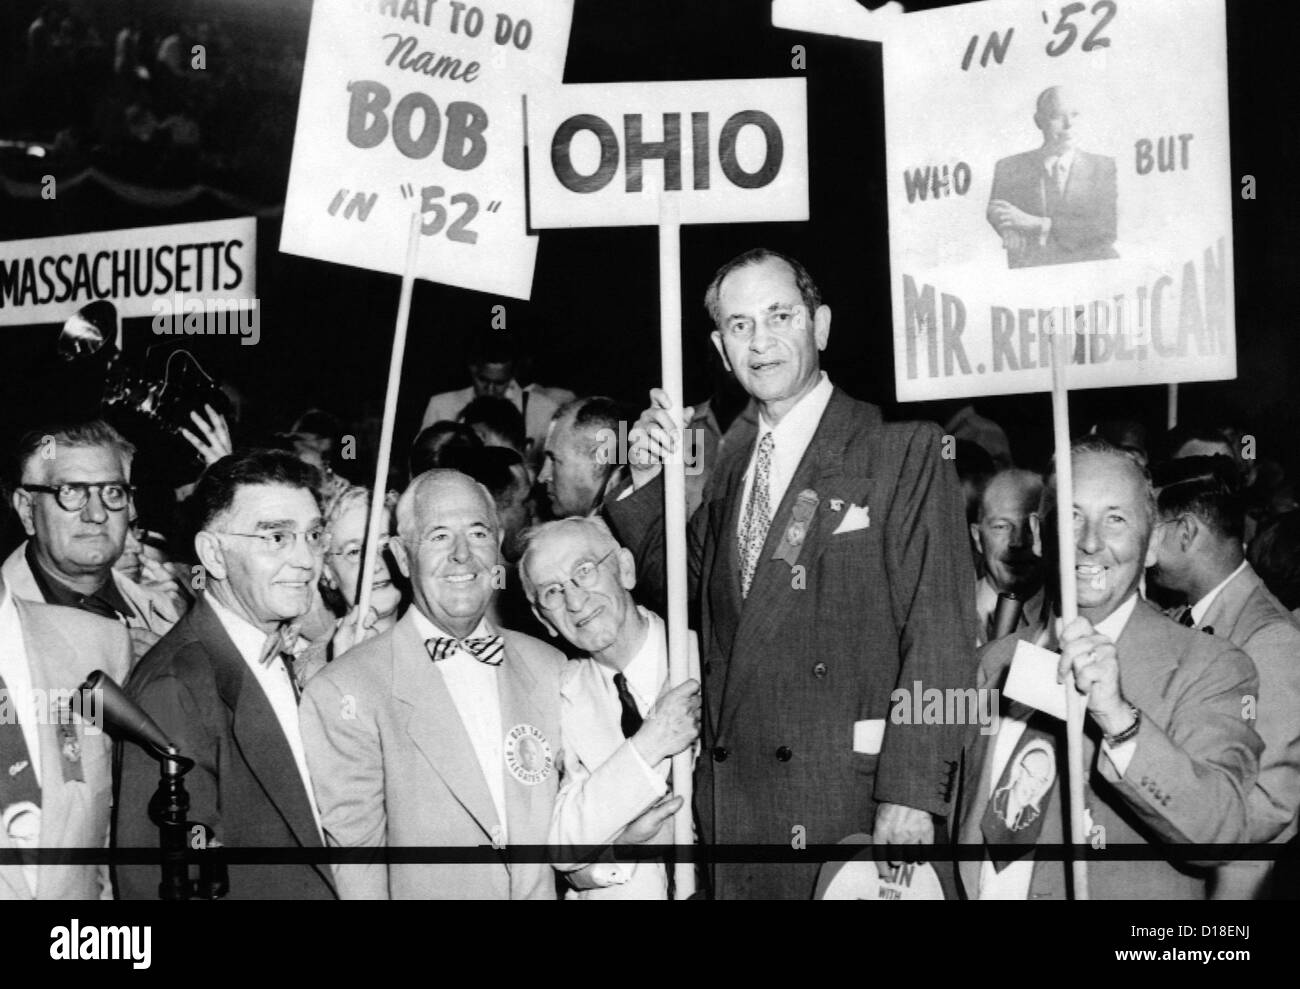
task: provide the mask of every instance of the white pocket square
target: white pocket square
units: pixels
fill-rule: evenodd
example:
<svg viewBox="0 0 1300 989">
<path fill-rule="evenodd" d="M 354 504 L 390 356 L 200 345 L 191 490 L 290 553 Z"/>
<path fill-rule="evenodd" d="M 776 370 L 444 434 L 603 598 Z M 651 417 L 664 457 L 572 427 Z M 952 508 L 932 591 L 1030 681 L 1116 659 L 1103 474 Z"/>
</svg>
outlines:
<svg viewBox="0 0 1300 989">
<path fill-rule="evenodd" d="M 869 507 L 854 504 L 847 509 L 839 526 L 834 530 L 833 534 L 840 534 L 868 528 L 870 524 Z"/>
</svg>

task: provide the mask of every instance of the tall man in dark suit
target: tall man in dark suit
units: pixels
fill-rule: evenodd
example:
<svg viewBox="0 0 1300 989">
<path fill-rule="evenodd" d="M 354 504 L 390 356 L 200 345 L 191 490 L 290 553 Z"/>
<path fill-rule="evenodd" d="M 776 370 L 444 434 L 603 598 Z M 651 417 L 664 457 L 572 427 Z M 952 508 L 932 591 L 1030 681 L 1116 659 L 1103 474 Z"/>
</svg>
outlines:
<svg viewBox="0 0 1300 989">
<path fill-rule="evenodd" d="M 727 447 L 690 527 L 691 597 L 699 609 L 706 714 L 695 790 L 702 840 L 714 845 L 833 843 L 856 831 L 873 830 L 877 842 L 896 846 L 933 843 L 936 820 L 948 812 L 962 732 L 958 725 L 910 724 L 909 705 L 890 703 L 894 692 L 968 687 L 973 675 L 973 576 L 965 534 L 963 497 L 952 465 L 942 457 L 938 427 L 919 423 L 885 424 L 877 408 L 854 400 L 831 385 L 818 363 L 829 336 L 831 312 L 801 264 L 760 248 L 739 256 L 719 270 L 704 300 L 716 327 L 712 337 L 726 365 L 759 407 L 759 420 Z M 662 492 L 659 463 L 677 446 L 678 413 L 658 389 L 634 431 L 634 493 L 606 504 L 607 516 L 656 600 L 664 584 Z M 718 898 L 807 898 L 814 891 L 817 863 L 717 863 L 712 888 Z"/>
<path fill-rule="evenodd" d="M 1002 237 L 1011 269 L 1119 257 L 1113 245 L 1117 235 L 1117 195 L 1115 159 L 1077 149 L 1075 129 L 1079 112 L 1077 102 L 1061 87 L 1049 87 L 1038 96 L 1034 121 L 1043 135 L 1042 147 L 997 161 L 986 219 Z"/>
<path fill-rule="evenodd" d="M 1202 899 L 1206 893 L 1206 863 L 1188 864 L 1175 857 L 1130 859 L 1121 846 L 1231 843 L 1247 840 L 1247 795 L 1256 779 L 1262 742 L 1243 713 L 1245 700 L 1256 696 L 1259 682 L 1252 661 L 1228 642 L 1181 627 L 1143 600 L 1138 589 L 1144 566 L 1154 562 L 1154 499 L 1146 470 L 1132 456 L 1102 438 L 1090 435 L 1072 446 L 1078 617 L 1060 632 L 1060 653 L 1054 673 L 1084 695 L 1087 713 L 1083 744 L 1085 831 L 1093 842 L 1100 837 L 1111 853 L 1089 863 L 1090 894 L 1097 899 Z M 1064 722 L 1003 696 L 997 733 L 970 735 L 959 818 L 961 846 L 985 849 L 985 859 L 962 859 L 959 870 L 967 897 L 983 899 L 1062 899 L 1071 893 L 1069 864 L 1058 859 L 1035 860 L 1035 846 L 1058 847 L 1068 840 Z M 1008 788 L 1016 789 L 1026 752 L 1034 748 L 1052 755 L 1057 769 L 1038 799 L 1040 815 L 1015 819 L 1001 802 Z M 981 649 L 978 688 L 1000 691 L 1021 640 L 1050 644 L 1052 628 L 1039 621 Z M 1055 532 L 1050 481 L 1040 535 Z"/>
<path fill-rule="evenodd" d="M 228 848 L 319 849 L 323 844 L 298 723 L 297 688 L 293 673 L 294 623 L 309 611 L 325 545 L 315 469 L 287 453 L 257 450 L 226 456 L 205 470 L 191 498 L 196 528 L 194 543 L 207 583 L 198 603 L 140 662 L 127 685 L 128 692 L 195 766 L 186 777 L 191 820 L 209 826 L 220 843 Z M 277 862 L 273 850 L 268 861 L 230 866 L 230 899 L 332 899 L 335 895 L 328 865 Z M 156 847 L 159 838 L 146 809 L 159 781 L 156 761 L 134 745 L 124 745 L 116 820 L 116 845 L 124 847 Z M 119 894 L 125 898 L 156 898 L 159 873 L 155 866 L 119 867 Z"/>
<path fill-rule="evenodd" d="M 1155 540 L 1156 564 L 1150 575 L 1157 584 L 1186 596 L 1187 607 L 1177 616 L 1181 623 L 1224 638 L 1250 656 L 1259 673 L 1260 689 L 1257 702 L 1247 713 L 1265 744 L 1257 782 L 1247 797 L 1248 841 L 1284 843 L 1296 836 L 1300 809 L 1300 626 L 1283 604 L 1272 595 L 1244 557 L 1243 542 L 1245 504 L 1235 463 L 1228 457 L 1187 457 L 1166 462 L 1157 470 L 1159 523 Z M 1267 895 L 1272 861 L 1239 861 L 1218 869 L 1212 895 L 1217 899 L 1261 898 Z"/>
</svg>

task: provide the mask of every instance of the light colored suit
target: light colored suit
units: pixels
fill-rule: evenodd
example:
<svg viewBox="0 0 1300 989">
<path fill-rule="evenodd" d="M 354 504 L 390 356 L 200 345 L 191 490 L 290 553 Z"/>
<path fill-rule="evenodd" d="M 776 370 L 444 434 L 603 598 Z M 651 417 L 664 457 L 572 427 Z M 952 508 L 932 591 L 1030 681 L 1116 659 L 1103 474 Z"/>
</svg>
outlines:
<svg viewBox="0 0 1300 989">
<path fill-rule="evenodd" d="M 442 863 L 371 861 L 334 867 L 338 892 L 345 899 L 556 899 L 555 872 L 545 859 L 547 833 L 558 784 L 560 751 L 560 678 L 565 660 L 560 652 L 528 636 L 504 630 L 505 656 L 497 676 L 503 731 L 529 724 L 545 735 L 554 762 L 541 780 L 530 786 L 502 767 L 507 811 L 506 831 L 510 848 L 525 846 L 518 861 L 511 861 L 507 850 L 491 851 L 500 823 L 489 789 L 453 698 L 421 639 L 412 607 L 392 630 L 361 644 L 327 666 L 308 683 L 300 708 L 301 730 L 327 843 L 347 848 L 414 847 L 438 855 L 465 849 L 465 860 Z"/>
<path fill-rule="evenodd" d="M 1166 860 L 1131 860 L 1117 846 L 1130 844 L 1235 843 L 1246 837 L 1246 795 L 1254 784 L 1263 743 L 1242 714 L 1243 698 L 1256 695 L 1259 681 L 1249 657 L 1221 639 L 1183 628 L 1140 599 L 1116 643 L 1123 695 L 1143 712 L 1134 754 L 1122 778 L 1099 750 L 1096 724 L 1088 718 L 1083 741 L 1086 805 L 1112 853 L 1088 864 L 1090 891 L 1093 899 L 1204 899 L 1207 870 Z M 959 839 L 962 846 L 977 847 L 985 842 L 980 826 L 991 788 L 991 752 L 995 736 L 976 735 L 969 740 L 959 819 Z M 1001 688 L 1019 638 L 1033 641 L 1043 626 L 1037 624 L 982 648 L 977 684 L 980 689 Z M 1068 862 L 1039 860 L 1034 867 L 1028 898 L 1065 899 L 1071 885 Z M 1063 777 L 1045 805 L 1039 845 L 1060 845 L 1068 832 L 1063 810 Z M 981 860 L 961 860 L 959 870 L 966 896 L 977 897 Z"/>
<path fill-rule="evenodd" d="M 130 627 L 146 628 L 159 636 L 166 635 L 182 615 L 173 600 L 166 595 L 143 586 L 113 569 L 112 578 L 123 598 L 135 611 L 129 622 Z M 27 542 L 25 541 L 12 552 L 0 569 L 4 582 L 17 597 L 25 601 L 45 602 L 26 557 Z"/>
<path fill-rule="evenodd" d="M 1207 609 L 1201 623 L 1249 655 L 1258 670 L 1260 683 L 1255 727 L 1264 742 L 1258 781 L 1247 797 L 1248 841 L 1284 844 L 1297 834 L 1297 813 L 1300 808 L 1300 625 L 1268 590 L 1249 564 L 1223 587 Z M 1247 899 L 1262 895 L 1272 868 L 1272 862 L 1231 862 L 1217 870 L 1213 891 L 1214 899 Z"/>
<path fill-rule="evenodd" d="M 131 638 L 122 626 L 110 620 L 68 608 L 15 600 L 34 691 L 48 697 L 51 691 L 75 691 L 94 670 L 101 670 L 121 685 L 132 663 Z M 65 778 L 65 756 L 56 724 L 39 725 L 41 776 L 41 825 L 39 844 L 41 849 L 106 847 L 109 836 L 111 793 L 111 739 L 107 734 L 76 719 L 83 781 Z M 109 898 L 108 866 L 40 864 L 35 891 L 30 887 L 21 864 L 1 864 L 0 869 L 0 900 L 25 899 L 86 899 Z M 0 851 L 12 848 L 4 831 L 0 828 Z"/>
<path fill-rule="evenodd" d="M 615 842 L 628 824 L 668 792 L 666 760 L 662 767 L 646 767 L 630 741 L 622 735 L 620 710 L 616 700 L 611 704 L 609 689 L 596 659 L 584 658 L 569 661 L 561 687 L 561 724 L 565 744 L 562 766 L 562 781 L 551 823 L 550 843 L 562 847 L 593 847 Z M 661 860 L 617 861 L 611 847 L 590 868 L 580 869 L 585 863 L 574 862 L 558 864 L 576 888 L 565 894 L 569 899 L 667 899 L 667 870 Z M 658 697 L 670 690 L 667 678 L 666 626 L 659 617 L 643 610 L 650 620 L 649 640 L 659 649 L 665 665 Z M 699 650 L 691 635 L 688 677 L 699 680 Z M 671 819 L 656 837 L 653 844 L 673 844 Z"/>
</svg>

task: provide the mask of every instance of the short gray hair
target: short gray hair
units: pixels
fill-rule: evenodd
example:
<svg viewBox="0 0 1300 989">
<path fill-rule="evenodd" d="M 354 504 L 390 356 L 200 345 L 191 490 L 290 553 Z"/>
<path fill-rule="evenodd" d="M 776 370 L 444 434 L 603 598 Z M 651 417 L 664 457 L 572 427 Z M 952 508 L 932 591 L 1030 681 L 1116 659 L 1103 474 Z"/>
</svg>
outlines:
<svg viewBox="0 0 1300 989">
<path fill-rule="evenodd" d="M 1157 501 L 1150 471 L 1134 453 L 1099 435 L 1090 434 L 1071 441 L 1070 453 L 1072 460 L 1087 454 L 1111 456 L 1125 462 L 1139 478 L 1144 495 L 1143 502 L 1148 521 L 1148 529 L 1153 529 L 1158 518 Z M 1042 513 L 1044 517 L 1055 505 L 1056 479 L 1055 460 L 1049 466 L 1042 494 Z"/>
<path fill-rule="evenodd" d="M 604 545 L 613 551 L 622 548 L 605 521 L 598 516 L 573 516 L 566 518 L 547 522 L 530 527 L 522 532 L 519 537 L 519 543 L 522 548 L 518 569 L 521 583 L 530 602 L 536 602 L 536 588 L 528 575 L 528 561 L 535 548 L 535 543 L 543 537 L 564 531 L 579 531 L 584 529 L 593 535 L 599 545 Z"/>
<path fill-rule="evenodd" d="M 411 541 L 414 522 L 416 500 L 424 487 L 433 484 L 460 479 L 477 488 L 487 506 L 492 525 L 494 531 L 500 532 L 500 523 L 495 501 L 490 491 L 481 483 L 460 471 L 448 468 L 434 468 L 417 475 L 399 497 L 395 510 L 396 530 L 404 544 Z"/>
</svg>

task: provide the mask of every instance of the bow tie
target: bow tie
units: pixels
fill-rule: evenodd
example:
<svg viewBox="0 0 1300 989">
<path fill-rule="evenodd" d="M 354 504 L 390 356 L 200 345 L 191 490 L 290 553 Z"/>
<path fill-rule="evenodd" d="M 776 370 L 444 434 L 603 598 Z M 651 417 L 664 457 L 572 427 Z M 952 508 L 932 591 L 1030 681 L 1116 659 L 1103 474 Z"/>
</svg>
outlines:
<svg viewBox="0 0 1300 989">
<path fill-rule="evenodd" d="M 296 657 L 302 645 L 300 630 L 301 626 L 296 623 L 289 623 L 281 626 L 274 631 L 268 634 L 260 659 L 261 664 L 266 665 L 273 661 L 277 656 L 286 655 L 292 658 Z"/>
<path fill-rule="evenodd" d="M 426 640 L 425 645 L 431 658 L 435 663 L 445 659 L 458 648 L 468 653 L 481 663 L 492 666 L 499 666 L 504 658 L 504 641 L 501 635 L 491 635 L 483 637 L 462 639 L 437 636 Z"/>
</svg>

